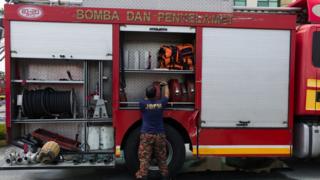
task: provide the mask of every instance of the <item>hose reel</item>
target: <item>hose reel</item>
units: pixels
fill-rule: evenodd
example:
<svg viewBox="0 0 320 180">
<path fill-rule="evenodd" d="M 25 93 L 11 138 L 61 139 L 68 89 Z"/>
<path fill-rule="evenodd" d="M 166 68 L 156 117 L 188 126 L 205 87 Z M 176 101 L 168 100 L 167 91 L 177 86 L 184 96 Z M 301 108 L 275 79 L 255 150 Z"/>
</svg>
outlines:
<svg viewBox="0 0 320 180">
<path fill-rule="evenodd" d="M 37 90 L 24 90 L 22 94 L 22 103 L 21 103 L 23 115 L 29 118 L 53 117 L 72 117 L 74 113 L 75 101 L 75 95 L 73 91 L 56 91 L 50 87 L 45 89 Z"/>
</svg>

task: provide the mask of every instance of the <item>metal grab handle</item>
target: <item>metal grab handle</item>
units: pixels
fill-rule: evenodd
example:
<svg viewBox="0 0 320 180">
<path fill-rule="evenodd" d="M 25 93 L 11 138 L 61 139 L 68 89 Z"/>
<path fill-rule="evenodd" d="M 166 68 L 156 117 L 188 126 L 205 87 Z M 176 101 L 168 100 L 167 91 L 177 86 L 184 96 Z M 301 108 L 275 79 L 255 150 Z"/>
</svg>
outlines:
<svg viewBox="0 0 320 180">
<path fill-rule="evenodd" d="M 252 122 L 250 121 L 239 121 L 239 123 L 244 124 L 248 124 Z"/>
<path fill-rule="evenodd" d="M 246 127 L 252 122 L 250 121 L 238 121 L 238 124 L 237 122 L 236 126 L 241 127 Z"/>
</svg>

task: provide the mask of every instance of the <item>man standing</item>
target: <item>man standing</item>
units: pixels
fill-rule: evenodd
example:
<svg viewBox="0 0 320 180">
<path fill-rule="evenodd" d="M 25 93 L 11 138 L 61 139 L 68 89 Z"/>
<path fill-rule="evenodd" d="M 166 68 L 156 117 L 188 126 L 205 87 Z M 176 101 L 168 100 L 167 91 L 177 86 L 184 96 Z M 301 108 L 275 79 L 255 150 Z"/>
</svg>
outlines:
<svg viewBox="0 0 320 180">
<path fill-rule="evenodd" d="M 140 168 L 136 175 L 137 179 L 147 179 L 152 153 L 154 153 L 154 156 L 157 160 L 160 171 L 163 179 L 169 179 L 168 167 L 166 163 L 167 156 L 166 141 L 165 131 L 164 127 L 163 118 L 163 109 L 167 105 L 169 96 L 169 91 L 167 82 L 161 82 L 160 85 L 164 87 L 164 97 L 160 99 L 156 99 L 157 89 L 153 85 L 146 88 L 146 98 L 140 102 L 140 107 L 142 114 L 142 124 L 140 138 L 139 152 L 138 152 L 140 164 Z"/>
</svg>

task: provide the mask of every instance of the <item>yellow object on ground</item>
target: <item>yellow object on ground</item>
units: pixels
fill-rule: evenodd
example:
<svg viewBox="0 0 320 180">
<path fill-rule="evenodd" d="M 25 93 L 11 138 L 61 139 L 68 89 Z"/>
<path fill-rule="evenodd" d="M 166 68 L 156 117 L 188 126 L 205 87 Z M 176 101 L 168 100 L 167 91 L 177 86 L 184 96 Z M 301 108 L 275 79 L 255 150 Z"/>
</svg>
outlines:
<svg viewBox="0 0 320 180">
<path fill-rule="evenodd" d="M 0 124 L 0 147 L 7 145 L 6 144 L 6 140 L 4 139 L 6 139 L 5 124 Z"/>
<path fill-rule="evenodd" d="M 60 149 L 59 145 L 55 142 L 54 141 L 50 141 L 46 143 L 45 143 L 41 149 L 41 150 L 37 159 L 40 162 L 47 164 L 53 162 L 59 154 L 60 150 Z"/>
</svg>

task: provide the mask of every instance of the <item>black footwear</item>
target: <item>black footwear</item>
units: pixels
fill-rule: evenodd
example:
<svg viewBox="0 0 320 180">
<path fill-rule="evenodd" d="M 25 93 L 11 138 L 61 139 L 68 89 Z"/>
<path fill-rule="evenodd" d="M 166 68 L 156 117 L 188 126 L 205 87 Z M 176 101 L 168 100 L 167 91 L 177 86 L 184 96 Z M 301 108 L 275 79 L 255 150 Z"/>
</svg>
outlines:
<svg viewBox="0 0 320 180">
<path fill-rule="evenodd" d="M 135 178 L 138 180 L 147 180 L 148 179 L 147 176 L 144 176 L 140 178 Z"/>
<path fill-rule="evenodd" d="M 161 180 L 170 180 L 173 179 L 168 176 L 162 176 Z"/>
</svg>

